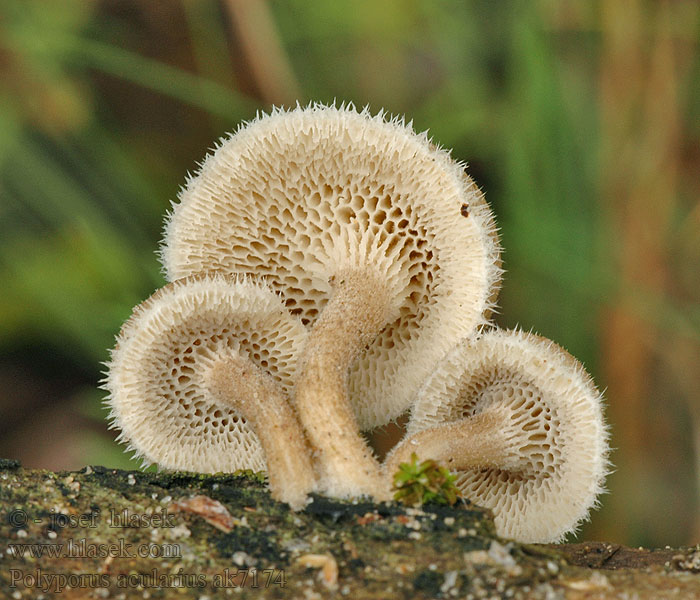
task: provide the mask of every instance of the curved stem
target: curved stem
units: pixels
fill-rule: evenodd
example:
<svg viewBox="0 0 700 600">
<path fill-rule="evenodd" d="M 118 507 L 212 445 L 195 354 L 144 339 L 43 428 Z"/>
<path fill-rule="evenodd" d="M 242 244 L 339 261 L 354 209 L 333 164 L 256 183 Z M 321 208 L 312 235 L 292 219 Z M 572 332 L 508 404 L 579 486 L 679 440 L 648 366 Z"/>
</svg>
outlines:
<svg viewBox="0 0 700 600">
<path fill-rule="evenodd" d="M 304 354 L 301 371 L 296 390 L 297 411 L 310 441 L 315 450 L 321 486 L 326 493 L 335 497 L 369 495 L 379 500 L 389 498 L 389 489 L 382 477 L 380 465 L 360 433 L 348 395 L 348 371 L 360 351 L 371 342 L 386 324 L 390 300 L 388 288 L 373 269 L 355 268 L 337 274 L 334 281 L 334 293 L 310 332 Z"/>
<path fill-rule="evenodd" d="M 208 374 L 208 383 L 211 394 L 220 402 L 235 407 L 252 427 L 259 439 L 266 457 L 270 488 L 273 498 L 288 503 L 294 510 L 300 510 L 306 505 L 307 495 L 316 488 L 315 475 L 310 457 L 310 451 L 294 411 L 277 383 L 273 378 L 255 365 L 250 359 L 235 355 L 217 360 Z"/>
<path fill-rule="evenodd" d="M 507 470 L 513 470 L 518 468 L 517 446 L 513 443 L 512 429 L 509 416 L 505 411 L 494 409 L 450 423 L 441 424 L 423 430 L 402 440 L 392 451 L 385 462 L 384 471 L 391 482 L 401 463 L 409 463 L 411 456 L 414 451 L 420 460 L 432 459 L 451 471 L 485 468 L 497 468 Z"/>
</svg>

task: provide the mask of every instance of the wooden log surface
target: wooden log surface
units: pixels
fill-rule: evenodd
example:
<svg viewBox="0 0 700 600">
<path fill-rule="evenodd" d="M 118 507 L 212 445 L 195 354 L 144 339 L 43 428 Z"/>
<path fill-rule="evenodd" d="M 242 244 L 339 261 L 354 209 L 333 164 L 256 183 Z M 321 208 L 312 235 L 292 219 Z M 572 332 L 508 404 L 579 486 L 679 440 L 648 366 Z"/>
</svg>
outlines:
<svg viewBox="0 0 700 600">
<path fill-rule="evenodd" d="M 555 545 L 519 544 L 496 536 L 489 512 L 468 503 L 453 508 L 430 505 L 415 509 L 391 503 L 344 502 L 315 497 L 303 512 L 296 512 L 270 498 L 261 474 L 208 475 L 125 471 L 93 466 L 71 473 L 24 469 L 14 461 L 0 460 L 0 598 L 307 598 L 398 599 L 445 598 L 700 598 L 700 549 L 694 548 L 637 549 L 597 542 Z"/>
</svg>

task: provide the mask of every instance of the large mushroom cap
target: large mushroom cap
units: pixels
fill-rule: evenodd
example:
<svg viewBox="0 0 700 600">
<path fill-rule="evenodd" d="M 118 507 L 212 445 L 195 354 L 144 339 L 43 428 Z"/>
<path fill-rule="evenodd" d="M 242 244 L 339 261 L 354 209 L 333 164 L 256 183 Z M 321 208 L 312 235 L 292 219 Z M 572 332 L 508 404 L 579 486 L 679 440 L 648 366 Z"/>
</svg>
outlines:
<svg viewBox="0 0 700 600">
<path fill-rule="evenodd" d="M 457 342 L 483 323 L 494 302 L 500 280 L 499 247 L 491 211 L 462 165 L 401 122 L 347 108 L 315 106 L 261 116 L 224 141 L 204 162 L 198 174 L 189 180 L 167 223 L 161 255 L 167 276 L 172 280 L 198 272 L 215 271 L 261 275 L 282 297 L 289 311 L 311 326 L 331 296 L 333 279 L 343 268 L 369 264 L 385 276 L 394 296 L 390 322 L 352 365 L 349 384 L 351 398 L 360 427 L 369 428 L 386 423 L 406 410 L 413 396 L 438 359 Z"/>
<path fill-rule="evenodd" d="M 458 471 L 457 484 L 464 495 L 475 503 L 492 509 L 499 534 L 531 542 L 559 541 L 585 518 L 601 492 L 608 469 L 608 436 L 601 409 L 602 397 L 579 362 L 550 340 L 518 331 L 493 330 L 476 341 L 462 343 L 449 353 L 421 390 L 408 427 L 407 437 L 427 428 L 445 423 L 451 423 L 489 411 L 506 409 L 510 421 L 503 435 L 506 440 L 517 440 L 510 444 L 522 467 L 513 471 L 491 468 Z"/>
<path fill-rule="evenodd" d="M 206 376 L 209 369 L 217 359 L 239 353 L 271 375 L 288 394 L 292 389 L 299 352 L 305 341 L 306 331 L 300 321 L 289 314 L 274 291 L 252 281 L 218 275 L 178 280 L 161 289 L 137 307 L 123 327 L 111 356 L 104 387 L 110 392 L 107 400 L 114 426 L 121 428 L 120 439 L 125 441 L 147 462 L 156 463 L 165 468 L 203 472 L 230 472 L 239 469 L 265 470 L 265 460 L 259 440 L 249 425 L 229 404 L 217 403 L 207 387 Z"/>
</svg>

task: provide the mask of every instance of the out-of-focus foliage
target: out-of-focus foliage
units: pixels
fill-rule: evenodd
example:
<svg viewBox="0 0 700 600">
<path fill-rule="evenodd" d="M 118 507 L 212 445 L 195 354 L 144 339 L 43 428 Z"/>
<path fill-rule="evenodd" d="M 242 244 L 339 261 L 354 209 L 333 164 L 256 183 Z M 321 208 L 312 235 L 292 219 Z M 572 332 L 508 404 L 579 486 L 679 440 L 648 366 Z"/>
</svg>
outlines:
<svg viewBox="0 0 700 600">
<path fill-rule="evenodd" d="M 700 436 L 700 119 L 699 4 L 626 0 L 518 2 L 403 0 L 324 2 L 301 0 L 101 0 L 0 0 L 0 390 L 0 452 L 34 466 L 63 469 L 97 461 L 122 466 L 126 458 L 107 434 L 96 385 L 115 335 L 133 307 L 163 283 L 156 255 L 164 214 L 185 178 L 217 138 L 273 104 L 346 101 L 407 116 L 464 161 L 494 207 L 501 230 L 506 271 L 499 324 L 531 328 L 561 343 L 588 366 L 607 393 L 618 471 L 610 479 L 611 494 L 585 534 L 633 544 L 697 543 Z"/>
</svg>

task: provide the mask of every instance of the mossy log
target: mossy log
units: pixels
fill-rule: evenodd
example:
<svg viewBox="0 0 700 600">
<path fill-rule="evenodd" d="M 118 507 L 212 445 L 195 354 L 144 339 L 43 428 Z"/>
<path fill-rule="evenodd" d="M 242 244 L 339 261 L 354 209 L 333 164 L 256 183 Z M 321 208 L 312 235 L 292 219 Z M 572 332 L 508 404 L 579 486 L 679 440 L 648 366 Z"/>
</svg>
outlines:
<svg viewBox="0 0 700 600">
<path fill-rule="evenodd" d="M 339 502 L 316 496 L 303 512 L 292 512 L 287 505 L 271 500 L 263 479 L 257 474 L 206 475 L 115 470 L 92 466 L 73 473 L 23 469 L 15 461 L 0 461 L 0 598 L 220 598 L 434 598 L 700 598 L 700 550 L 692 548 L 655 550 L 633 549 L 605 543 L 550 545 L 519 544 L 496 536 L 489 512 L 465 502 L 455 508 L 427 505 L 418 510 L 391 503 Z"/>
</svg>

